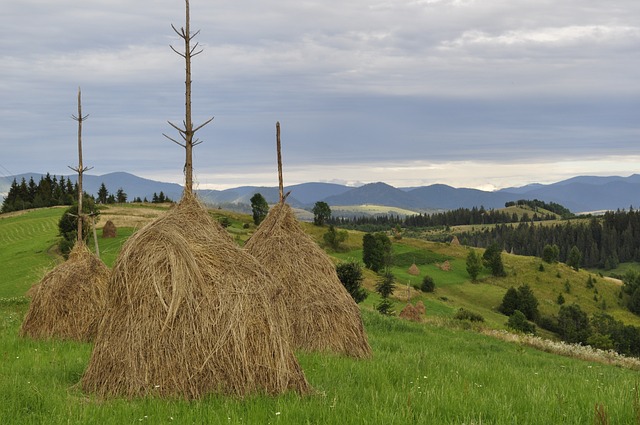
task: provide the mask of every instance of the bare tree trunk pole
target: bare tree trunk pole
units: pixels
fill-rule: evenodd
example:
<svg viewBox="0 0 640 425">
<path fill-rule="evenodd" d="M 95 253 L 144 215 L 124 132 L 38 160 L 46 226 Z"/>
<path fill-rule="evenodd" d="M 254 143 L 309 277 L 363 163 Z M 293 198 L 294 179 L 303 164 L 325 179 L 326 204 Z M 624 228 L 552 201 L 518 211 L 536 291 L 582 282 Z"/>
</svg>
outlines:
<svg viewBox="0 0 640 425">
<path fill-rule="evenodd" d="M 193 188 L 193 165 L 192 161 L 193 141 L 193 130 L 191 104 L 191 86 L 192 82 L 191 77 L 191 51 L 190 42 L 191 38 L 190 33 L 190 14 L 189 1 L 185 0 L 186 6 L 186 17 L 185 32 L 186 36 L 184 37 L 185 45 L 185 68 L 186 72 L 185 87 L 185 148 L 186 152 L 185 169 L 185 191 L 191 193 Z"/>
<path fill-rule="evenodd" d="M 98 258 L 100 258 L 100 254 L 98 241 L 96 227 L 95 219 L 95 215 L 91 215 L 92 223 L 93 237 L 94 239 L 95 253 Z"/>
<path fill-rule="evenodd" d="M 72 119 L 78 122 L 78 164 L 77 168 L 69 167 L 70 168 L 78 173 L 78 215 L 77 240 L 79 243 L 83 238 L 82 230 L 83 232 L 83 222 L 84 218 L 83 209 L 83 173 L 91 168 L 83 167 L 82 144 L 82 122 L 88 118 L 88 115 L 84 116 L 82 115 L 81 100 L 81 91 L 79 87 L 77 99 L 78 107 L 78 115 L 76 116 L 72 115 Z"/>
<path fill-rule="evenodd" d="M 282 171 L 281 145 L 281 140 L 280 136 L 281 134 L 280 129 L 280 125 L 279 120 L 276 124 L 276 131 L 277 153 L 278 176 L 279 182 L 279 196 L 280 202 L 284 202 L 283 174 Z"/>
<path fill-rule="evenodd" d="M 78 93 L 78 160 L 79 158 L 78 167 L 78 231 L 77 240 L 82 241 L 83 222 L 84 218 L 83 211 L 83 184 L 82 186 L 83 178 L 83 167 L 82 144 L 82 122 L 81 97 L 81 91 L 79 88 Z"/>
<path fill-rule="evenodd" d="M 184 128 L 181 128 L 170 122 L 169 123 L 172 127 L 178 131 L 184 143 L 182 143 L 175 139 L 165 134 L 163 135 L 175 143 L 185 148 L 185 164 L 184 168 L 185 176 L 185 192 L 193 193 L 193 147 L 201 143 L 198 139 L 194 140 L 194 136 L 197 131 L 213 120 L 213 117 L 194 129 L 192 118 L 192 109 L 191 105 L 192 101 L 191 58 L 201 53 L 203 50 L 197 50 L 198 43 L 191 47 L 191 41 L 199 32 L 199 31 L 191 35 L 190 30 L 190 15 L 189 0 L 185 0 L 186 20 L 185 26 L 179 30 L 172 25 L 173 30 L 184 40 L 184 53 L 178 51 L 171 46 L 173 51 L 185 59 L 185 118 L 183 122 Z"/>
</svg>

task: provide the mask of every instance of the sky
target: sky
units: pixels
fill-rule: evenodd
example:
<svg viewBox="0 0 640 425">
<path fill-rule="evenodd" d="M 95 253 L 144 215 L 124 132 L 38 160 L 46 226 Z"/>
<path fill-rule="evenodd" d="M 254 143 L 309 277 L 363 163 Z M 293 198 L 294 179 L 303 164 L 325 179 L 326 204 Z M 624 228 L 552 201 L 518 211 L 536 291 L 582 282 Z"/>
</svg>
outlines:
<svg viewBox="0 0 640 425">
<path fill-rule="evenodd" d="M 191 28 L 202 52 L 192 60 L 193 118 L 196 125 L 214 116 L 214 120 L 195 134 L 202 143 L 194 148 L 195 188 L 220 189 L 246 185 L 277 186 L 275 122 L 280 121 L 285 185 L 307 182 L 330 182 L 353 185 L 382 181 L 397 187 L 423 186 L 437 183 L 488 190 L 536 183 L 551 183 L 578 175 L 625 176 L 640 172 L 640 2 L 636 0 L 279 0 L 191 1 Z M 160 181 L 183 183 L 184 149 L 162 136 L 179 137 L 166 121 L 181 123 L 184 118 L 184 60 L 171 50 L 184 48 L 171 26 L 185 26 L 184 0 L 22 0 L 18 2 L 2 1 L 3 19 L 0 36 L 0 178 L 27 172 L 74 173 L 67 167 L 77 165 L 77 96 L 79 86 L 82 91 L 82 113 L 90 115 L 83 125 L 83 162 L 96 176 L 120 170 Z"/>
</svg>

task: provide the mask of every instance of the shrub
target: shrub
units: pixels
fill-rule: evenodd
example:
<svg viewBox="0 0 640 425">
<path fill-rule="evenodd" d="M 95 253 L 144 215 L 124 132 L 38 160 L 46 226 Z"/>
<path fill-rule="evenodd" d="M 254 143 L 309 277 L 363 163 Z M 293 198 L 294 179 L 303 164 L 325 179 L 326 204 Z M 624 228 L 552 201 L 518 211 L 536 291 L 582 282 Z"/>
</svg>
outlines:
<svg viewBox="0 0 640 425">
<path fill-rule="evenodd" d="M 420 289 L 424 292 L 434 292 L 435 288 L 435 284 L 434 280 L 431 276 L 427 275 L 423 277 L 422 283 Z"/>
<path fill-rule="evenodd" d="M 586 343 L 591 333 L 590 323 L 586 313 L 581 310 L 580 306 L 576 304 L 573 304 L 568 306 L 561 306 L 558 317 L 558 333 L 562 340 L 571 343 Z"/>
<path fill-rule="evenodd" d="M 470 311 L 463 308 L 460 308 L 456 313 L 454 316 L 454 319 L 461 320 L 467 320 L 473 322 L 484 322 L 484 317 L 479 314 Z"/>
<path fill-rule="evenodd" d="M 538 307 L 538 301 L 530 288 L 527 284 L 523 284 L 517 290 L 511 286 L 504 295 L 501 305 L 497 309 L 504 314 L 510 316 L 517 310 L 523 313 L 528 319 L 533 321 L 537 320 L 539 314 Z"/>
<path fill-rule="evenodd" d="M 547 316 L 541 316 L 536 323 L 537 323 L 540 328 L 547 330 L 551 332 L 556 333 L 558 332 L 558 322 L 556 318 L 555 317 Z"/>
<path fill-rule="evenodd" d="M 362 270 L 359 262 L 353 261 L 336 265 L 336 271 L 339 279 L 353 298 L 356 303 L 362 302 L 368 295 L 365 289 L 361 286 L 363 279 Z"/>
<path fill-rule="evenodd" d="M 525 315 L 520 310 L 516 310 L 509 318 L 507 324 L 508 327 L 514 330 L 529 334 L 535 334 L 535 325 L 528 322 Z"/>
</svg>

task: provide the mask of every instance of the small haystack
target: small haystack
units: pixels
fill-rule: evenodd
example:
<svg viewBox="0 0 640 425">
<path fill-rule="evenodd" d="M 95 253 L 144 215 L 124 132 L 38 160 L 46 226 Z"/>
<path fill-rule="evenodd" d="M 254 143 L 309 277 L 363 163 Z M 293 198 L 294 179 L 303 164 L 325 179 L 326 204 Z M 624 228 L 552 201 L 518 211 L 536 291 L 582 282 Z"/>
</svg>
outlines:
<svg viewBox="0 0 640 425">
<path fill-rule="evenodd" d="M 442 263 L 436 263 L 436 265 L 440 270 L 445 271 L 451 271 L 451 265 L 449 261 L 447 260 L 446 260 Z"/>
<path fill-rule="evenodd" d="M 20 335 L 39 339 L 55 338 L 85 341 L 91 341 L 95 337 L 98 325 L 103 312 L 106 287 L 110 272 L 106 265 L 91 252 L 83 242 L 77 242 L 69 255 L 68 260 L 56 267 L 45 275 L 39 284 L 31 288 L 37 288 L 33 292 L 29 291 L 32 298 L 29 308 L 20 330 Z"/>
<path fill-rule="evenodd" d="M 450 242 L 450 245 L 455 246 L 459 246 L 461 245 L 459 240 L 455 234 Z"/>
<path fill-rule="evenodd" d="M 419 269 L 415 263 L 412 263 L 412 264 L 407 271 L 407 273 L 412 275 L 417 276 L 420 274 L 420 270 Z"/>
<path fill-rule="evenodd" d="M 117 229 L 113 221 L 109 220 L 105 223 L 105 224 L 102 231 L 102 238 L 115 238 L 117 235 Z"/>
<path fill-rule="evenodd" d="M 420 315 L 424 315 L 426 313 L 426 309 L 422 300 L 418 300 L 415 305 L 415 309 L 417 310 Z"/>
<path fill-rule="evenodd" d="M 185 192 L 182 200 L 166 214 L 135 233 L 125 244 L 115 264 L 112 277 L 109 282 L 106 313 L 100 325 L 91 359 L 81 382 L 83 389 L 101 396 L 136 397 L 155 395 L 196 399 L 211 392 L 240 396 L 252 393 L 276 394 L 291 390 L 306 394 L 310 388 L 284 334 L 286 313 L 277 309 L 284 305 L 267 296 L 264 286 L 274 278 L 255 259 L 240 249 L 190 192 Z"/>
<path fill-rule="evenodd" d="M 418 308 L 414 307 L 411 303 L 408 303 L 403 309 L 400 313 L 400 317 L 406 320 L 417 322 L 421 322 L 422 320 L 421 315 L 417 309 Z"/>
<path fill-rule="evenodd" d="M 357 305 L 337 277 L 335 266 L 323 250 L 306 234 L 297 221 L 291 208 L 283 200 L 271 209 L 267 216 L 246 244 L 245 249 L 269 269 L 276 279 L 291 318 L 291 337 L 295 347 L 308 351 L 330 351 L 358 358 L 365 358 L 371 356 L 371 351 Z"/>
</svg>

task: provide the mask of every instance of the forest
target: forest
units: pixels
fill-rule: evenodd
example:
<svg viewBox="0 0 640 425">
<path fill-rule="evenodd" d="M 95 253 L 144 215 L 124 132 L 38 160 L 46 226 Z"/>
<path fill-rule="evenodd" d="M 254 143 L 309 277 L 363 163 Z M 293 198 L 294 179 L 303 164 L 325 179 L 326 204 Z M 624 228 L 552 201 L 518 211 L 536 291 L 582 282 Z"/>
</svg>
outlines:
<svg viewBox="0 0 640 425">
<path fill-rule="evenodd" d="M 48 173 L 36 183 L 32 177 L 28 182 L 23 178 L 19 184 L 14 178 L 8 193 L 2 205 L 0 212 L 4 213 L 34 208 L 50 207 L 60 205 L 72 205 L 77 198 L 77 194 L 78 186 L 69 179 L 62 176 L 59 178 Z"/>
<path fill-rule="evenodd" d="M 581 267 L 612 269 L 625 262 L 640 261 L 640 211 L 631 209 L 627 211 L 606 212 L 602 217 L 595 217 L 585 220 L 570 220 L 552 225 L 542 225 L 530 222 L 520 223 L 516 226 L 503 224 L 477 231 L 468 231 L 457 235 L 461 244 L 478 247 L 486 247 L 494 242 L 508 252 L 521 255 L 542 257 L 545 245 L 556 245 L 559 250 L 558 260 L 566 263 L 571 249 L 576 246 L 581 255 L 580 263 Z"/>
</svg>

